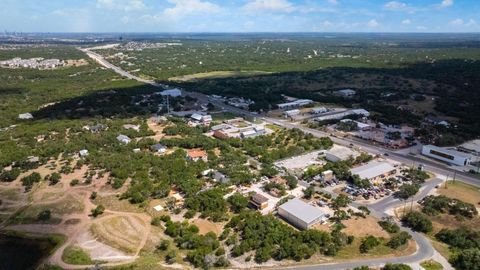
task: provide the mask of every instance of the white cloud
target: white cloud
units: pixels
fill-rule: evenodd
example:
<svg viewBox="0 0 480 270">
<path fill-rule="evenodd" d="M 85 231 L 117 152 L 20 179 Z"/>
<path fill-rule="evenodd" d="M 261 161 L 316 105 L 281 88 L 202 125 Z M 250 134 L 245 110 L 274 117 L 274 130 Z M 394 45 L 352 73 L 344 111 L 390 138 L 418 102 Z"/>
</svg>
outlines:
<svg viewBox="0 0 480 270">
<path fill-rule="evenodd" d="M 427 30 L 427 27 L 423 26 L 417 26 L 416 29 L 422 31 Z"/>
<path fill-rule="evenodd" d="M 477 25 L 476 21 L 472 19 L 471 19 L 464 25 L 467 26 L 473 26 Z"/>
<path fill-rule="evenodd" d="M 395 10 L 402 10 L 406 8 L 407 8 L 407 4 L 402 2 L 394 1 L 390 1 L 384 5 L 385 8 Z"/>
<path fill-rule="evenodd" d="M 104 8 L 112 10 L 118 10 L 127 12 L 134 11 L 139 11 L 147 9 L 147 8 L 143 0 L 96 0 L 96 7 L 99 8 Z"/>
<path fill-rule="evenodd" d="M 457 19 L 450 21 L 450 25 L 457 26 L 462 26 L 469 27 L 474 26 L 476 25 L 476 21 L 472 19 L 469 19 L 468 22 L 464 21 L 463 19 L 457 18 Z"/>
<path fill-rule="evenodd" d="M 454 4 L 454 0 L 443 0 L 440 4 L 439 6 L 442 8 L 448 7 L 453 5 Z"/>
<path fill-rule="evenodd" d="M 395 11 L 402 11 L 406 12 L 413 13 L 416 11 L 416 8 L 409 5 L 403 2 L 395 1 L 389 1 L 391 2 L 387 2 L 384 6 L 385 9 Z"/>
<path fill-rule="evenodd" d="M 452 25 L 456 26 L 460 26 L 464 24 L 464 23 L 463 19 L 456 19 L 454 20 L 453 20 L 449 23 Z"/>
<path fill-rule="evenodd" d="M 339 2 L 338 0 L 328 0 L 329 3 L 332 4 L 336 5 L 340 3 Z"/>
<path fill-rule="evenodd" d="M 168 2 L 174 4 L 174 6 L 170 8 L 165 9 L 162 14 L 172 19 L 177 19 L 193 13 L 208 13 L 208 14 L 221 12 L 221 7 L 213 3 L 207 1 L 195 0 L 168 0 Z"/>
<path fill-rule="evenodd" d="M 327 20 L 326 20 L 321 24 L 325 27 L 330 27 L 334 24 L 333 23 Z"/>
<path fill-rule="evenodd" d="M 411 20 L 409 19 L 404 19 L 404 21 L 403 19 L 401 23 L 404 25 L 410 25 L 411 24 Z"/>
<path fill-rule="evenodd" d="M 295 10 L 295 6 L 293 4 L 286 0 L 254 0 L 249 2 L 245 5 L 243 7 L 244 10 L 249 13 L 255 13 L 263 11 L 275 12 L 288 13 L 292 12 Z"/>
<path fill-rule="evenodd" d="M 371 19 L 367 24 L 367 26 L 371 28 L 375 28 L 375 27 L 379 26 L 379 24 L 375 19 Z"/>
</svg>

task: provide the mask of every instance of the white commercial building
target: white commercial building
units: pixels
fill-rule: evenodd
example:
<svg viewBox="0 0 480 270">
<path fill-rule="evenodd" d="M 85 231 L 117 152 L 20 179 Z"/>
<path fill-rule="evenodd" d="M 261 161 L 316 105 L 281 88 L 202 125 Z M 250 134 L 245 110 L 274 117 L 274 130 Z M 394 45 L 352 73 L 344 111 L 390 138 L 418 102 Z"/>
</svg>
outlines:
<svg viewBox="0 0 480 270">
<path fill-rule="evenodd" d="M 177 97 L 181 96 L 182 94 L 181 90 L 177 88 L 173 88 L 175 89 L 171 89 L 165 90 L 161 92 L 160 91 L 160 95 L 164 96 Z"/>
<path fill-rule="evenodd" d="M 454 150 L 447 149 L 431 145 L 424 145 L 422 148 L 422 154 L 429 157 L 442 161 L 452 164 L 460 166 L 465 166 L 470 164 L 471 160 L 471 156 L 466 153 L 461 152 Z"/>
<path fill-rule="evenodd" d="M 335 144 L 334 146 L 325 153 L 325 158 L 329 161 L 333 162 L 337 162 L 342 160 L 346 160 L 351 157 L 355 158 L 360 155 L 358 152 L 351 149 L 350 148 L 338 145 Z"/>
<path fill-rule="evenodd" d="M 300 229 L 307 229 L 316 224 L 325 221 L 326 219 L 325 213 L 320 209 L 308 204 L 297 198 L 295 198 L 278 207 L 278 214 L 289 222 L 296 227 Z"/>
<path fill-rule="evenodd" d="M 292 110 L 285 111 L 283 114 L 287 117 L 290 117 L 300 114 L 300 110 L 296 109 Z"/>
<path fill-rule="evenodd" d="M 281 109 L 287 109 L 296 108 L 308 105 L 313 103 L 313 101 L 309 99 L 299 99 L 291 102 L 278 104 L 276 105 Z"/>
<path fill-rule="evenodd" d="M 352 175 L 358 175 L 362 179 L 367 179 L 372 182 L 377 183 L 382 180 L 396 173 L 396 168 L 388 162 L 372 161 L 362 166 L 351 169 L 350 171 Z"/>
<path fill-rule="evenodd" d="M 336 93 L 344 97 L 350 97 L 355 95 L 356 93 L 356 91 L 351 89 L 341 89 L 343 90 L 338 90 Z"/>
<path fill-rule="evenodd" d="M 367 111 L 363 109 L 351 109 L 353 110 L 348 110 L 340 112 L 338 112 L 317 117 L 313 120 L 317 121 L 321 122 L 321 121 L 337 119 L 341 119 L 348 116 L 353 115 L 359 115 L 365 117 L 371 116 L 369 115 L 371 114 Z"/>
</svg>

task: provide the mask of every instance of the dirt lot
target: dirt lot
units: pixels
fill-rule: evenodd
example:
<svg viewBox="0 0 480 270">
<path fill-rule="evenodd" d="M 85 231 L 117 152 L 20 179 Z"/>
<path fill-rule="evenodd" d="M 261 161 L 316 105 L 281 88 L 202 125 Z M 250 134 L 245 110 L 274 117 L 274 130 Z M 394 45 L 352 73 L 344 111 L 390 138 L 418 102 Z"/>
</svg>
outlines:
<svg viewBox="0 0 480 270">
<path fill-rule="evenodd" d="M 197 219 L 192 222 L 192 223 L 196 225 L 199 229 L 199 233 L 201 234 L 205 234 L 209 232 L 213 232 L 218 235 L 221 234 L 223 225 L 216 223 L 203 219 Z"/>
<path fill-rule="evenodd" d="M 144 237 L 146 230 L 146 225 L 144 221 L 136 217 L 130 216 L 117 216 L 111 215 L 109 216 L 105 216 L 100 219 L 95 221 L 91 228 L 91 233 L 103 243 L 126 252 L 133 255 L 139 247 L 141 242 Z"/>
<path fill-rule="evenodd" d="M 364 237 L 368 235 L 372 235 L 377 237 L 390 238 L 389 234 L 381 228 L 378 224 L 378 220 L 371 216 L 367 216 L 367 218 L 352 218 L 342 222 L 347 227 L 342 231 L 349 235 L 353 235 L 356 237 Z"/>
</svg>

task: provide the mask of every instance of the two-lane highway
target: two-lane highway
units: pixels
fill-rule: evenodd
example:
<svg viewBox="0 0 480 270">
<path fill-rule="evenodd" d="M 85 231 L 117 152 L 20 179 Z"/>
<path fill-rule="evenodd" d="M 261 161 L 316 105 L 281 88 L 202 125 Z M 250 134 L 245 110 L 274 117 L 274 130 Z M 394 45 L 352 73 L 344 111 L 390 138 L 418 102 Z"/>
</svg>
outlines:
<svg viewBox="0 0 480 270">
<path fill-rule="evenodd" d="M 317 137 L 330 137 L 334 143 L 346 146 L 354 145 L 362 147 L 365 151 L 375 154 L 381 155 L 387 153 L 390 159 L 406 164 L 420 163 L 425 165 L 426 169 L 438 174 L 447 175 L 453 173 L 446 166 L 407 155 L 401 154 L 376 146 L 350 139 L 333 137 L 326 133 L 321 131 L 294 124 L 290 122 L 262 116 L 257 114 L 228 105 L 220 101 L 212 99 L 205 95 L 197 92 L 185 92 L 185 94 L 194 97 L 203 102 L 210 102 L 216 106 L 228 111 L 250 117 L 261 117 L 266 122 L 278 125 L 285 128 L 298 128 Z M 286 267 L 279 267 L 283 269 L 288 268 L 306 270 L 315 270 L 319 269 L 330 270 L 334 270 L 349 269 L 365 265 L 375 267 L 381 266 L 387 263 L 399 263 L 414 264 L 431 258 L 435 252 L 429 240 L 421 234 L 414 232 L 407 228 L 401 227 L 410 233 L 417 244 L 417 250 L 414 254 L 406 256 L 394 258 L 368 259 L 337 263 Z M 102 56 L 87 49 L 80 49 L 90 57 L 98 62 L 102 65 L 113 70 L 119 74 L 125 77 L 158 87 L 165 87 L 165 86 L 152 81 L 135 76 L 108 62 Z M 388 210 L 401 206 L 404 202 L 390 197 L 368 206 L 371 210 L 373 215 L 379 218 L 388 216 Z M 414 201 L 422 198 L 437 185 L 442 182 L 439 178 L 425 184 L 420 193 L 415 196 Z M 459 179 L 468 183 L 476 185 L 480 185 L 480 179 L 463 173 L 458 173 Z"/>
</svg>

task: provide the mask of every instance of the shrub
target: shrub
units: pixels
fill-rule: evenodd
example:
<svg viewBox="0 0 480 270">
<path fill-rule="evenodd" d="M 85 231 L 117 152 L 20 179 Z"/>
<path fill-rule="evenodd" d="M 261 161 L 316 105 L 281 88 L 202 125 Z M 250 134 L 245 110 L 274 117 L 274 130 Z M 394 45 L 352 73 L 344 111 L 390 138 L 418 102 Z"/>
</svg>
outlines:
<svg viewBox="0 0 480 270">
<path fill-rule="evenodd" d="M 408 241 L 408 240 L 412 238 L 411 235 L 404 231 L 401 232 L 393 236 L 387 244 L 390 248 L 395 249 L 399 248 L 400 246 L 405 245 Z"/>
<path fill-rule="evenodd" d="M 94 217 L 96 217 L 104 213 L 105 209 L 106 208 L 102 205 L 98 205 L 97 207 L 91 210 L 91 215 Z"/>
<path fill-rule="evenodd" d="M 78 179 L 74 179 L 70 182 L 70 186 L 74 186 L 78 185 L 80 181 Z"/>
<path fill-rule="evenodd" d="M 404 264 L 394 264 L 388 263 L 381 269 L 384 270 L 411 270 L 413 269 L 409 266 Z"/>
<path fill-rule="evenodd" d="M 400 231 L 400 227 L 393 221 L 393 218 L 389 217 L 387 218 L 382 218 L 382 220 L 377 223 L 386 231 L 390 233 L 397 233 Z"/>
<path fill-rule="evenodd" d="M 51 211 L 49 210 L 44 210 L 40 212 L 37 217 L 37 220 L 42 221 L 46 221 L 50 219 L 51 217 Z"/>
<path fill-rule="evenodd" d="M 380 243 L 379 239 L 373 236 L 368 236 L 362 240 L 360 247 L 360 252 L 362 253 L 366 253 L 370 250 L 379 245 Z"/>
<path fill-rule="evenodd" d="M 8 171 L 3 171 L 0 175 L 0 182 L 11 182 L 17 179 L 21 172 L 22 171 L 18 168 L 13 168 L 12 170 Z"/>
<path fill-rule="evenodd" d="M 404 222 L 406 226 L 410 227 L 411 228 L 416 231 L 427 233 L 431 231 L 432 231 L 433 227 L 432 228 L 432 223 L 428 218 L 427 216 L 419 212 L 413 211 L 408 213 L 402 218 L 402 222 Z"/>
</svg>

